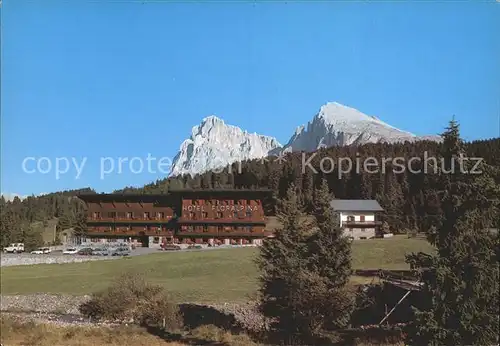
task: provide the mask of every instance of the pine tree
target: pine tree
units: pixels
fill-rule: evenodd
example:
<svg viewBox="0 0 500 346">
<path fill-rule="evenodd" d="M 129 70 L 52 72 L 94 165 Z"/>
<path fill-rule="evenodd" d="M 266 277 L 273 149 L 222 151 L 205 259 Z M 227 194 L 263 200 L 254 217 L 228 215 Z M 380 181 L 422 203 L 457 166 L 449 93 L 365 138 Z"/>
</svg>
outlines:
<svg viewBox="0 0 500 346">
<path fill-rule="evenodd" d="M 72 226 L 74 230 L 74 235 L 78 237 L 83 236 L 86 234 L 87 230 L 86 216 L 84 212 L 78 212 L 76 215 L 74 220 Z"/>
<path fill-rule="evenodd" d="M 309 169 L 305 171 L 303 179 L 302 196 L 303 205 L 307 208 L 307 207 L 312 205 L 313 199 L 314 181 L 314 177 L 311 171 Z"/>
<path fill-rule="evenodd" d="M 407 260 L 421 275 L 423 304 L 420 310 L 416 310 L 414 322 L 409 325 L 407 332 L 407 342 L 411 345 L 489 345 L 498 343 L 499 321 L 498 301 L 499 288 L 498 241 L 488 230 L 492 225 L 492 213 L 498 202 L 497 186 L 487 173 L 489 167 L 483 166 L 483 175 L 477 176 L 460 172 L 457 163 L 463 148 L 458 125 L 453 119 L 443 135 L 443 170 L 451 173 L 442 175 L 443 192 L 442 201 L 443 218 L 436 230 L 428 235 L 429 242 L 436 247 L 436 254 L 429 255 L 421 253 L 408 256 Z M 455 159 L 455 169 L 452 173 L 453 161 Z"/>
<path fill-rule="evenodd" d="M 323 178 L 320 188 L 317 190 L 315 203 L 314 214 L 316 221 L 317 230 L 311 238 L 308 245 L 309 249 L 309 268 L 311 272 L 316 273 L 323 284 L 317 287 L 322 287 L 325 291 L 324 297 L 328 297 L 322 303 L 321 315 L 324 316 L 324 327 L 328 329 L 334 328 L 335 329 L 344 327 L 348 324 L 354 305 L 353 297 L 347 289 L 347 285 L 352 274 L 351 262 L 352 258 L 350 241 L 343 234 L 340 224 L 338 214 L 334 213 L 330 204 L 334 195 L 330 193 L 327 181 Z"/>
<path fill-rule="evenodd" d="M 43 235 L 42 237 L 43 228 L 38 227 L 31 225 L 25 225 L 23 228 L 23 239 L 25 251 L 30 252 L 43 245 Z"/>
<path fill-rule="evenodd" d="M 12 210 L 2 210 L 1 214 L 0 231 L 0 238 L 1 244 L 0 244 L 2 248 L 7 246 L 13 242 L 18 242 L 22 240 L 22 233 L 15 217 L 15 215 Z"/>
<path fill-rule="evenodd" d="M 304 324 L 300 317 L 300 286 L 297 282 L 306 265 L 304 259 L 307 252 L 306 242 L 307 236 L 307 229 L 303 220 L 303 215 L 295 189 L 292 184 L 288 189 L 286 198 L 278 204 L 278 217 L 283 227 L 275 232 L 275 237 L 265 241 L 261 247 L 257 263 L 262 272 L 260 279 L 260 309 L 264 316 L 273 319 L 272 330 L 283 338 L 292 335 L 299 335 L 303 333 Z"/>
</svg>

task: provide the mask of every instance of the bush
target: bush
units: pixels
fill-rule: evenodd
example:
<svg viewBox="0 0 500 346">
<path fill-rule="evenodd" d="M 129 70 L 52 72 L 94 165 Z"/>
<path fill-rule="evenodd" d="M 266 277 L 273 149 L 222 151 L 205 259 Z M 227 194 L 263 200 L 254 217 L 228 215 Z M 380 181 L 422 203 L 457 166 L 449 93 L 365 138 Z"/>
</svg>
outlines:
<svg viewBox="0 0 500 346">
<path fill-rule="evenodd" d="M 129 321 L 144 325 L 164 328 L 170 330 L 176 330 L 182 326 L 182 319 L 177 305 L 172 303 L 171 300 L 161 286 L 148 284 L 142 274 L 126 274 L 119 277 L 105 290 L 97 293 L 92 296 L 90 300 L 80 305 L 79 309 L 82 314 L 90 318 L 99 320 L 103 319 Z"/>
<path fill-rule="evenodd" d="M 179 308 L 176 304 L 171 303 L 170 297 L 162 291 L 161 293 L 154 296 L 147 300 L 143 300 L 138 308 L 138 312 L 136 318 L 141 325 L 159 327 L 170 330 L 179 330 L 182 326 L 182 317 L 180 313 Z"/>
</svg>

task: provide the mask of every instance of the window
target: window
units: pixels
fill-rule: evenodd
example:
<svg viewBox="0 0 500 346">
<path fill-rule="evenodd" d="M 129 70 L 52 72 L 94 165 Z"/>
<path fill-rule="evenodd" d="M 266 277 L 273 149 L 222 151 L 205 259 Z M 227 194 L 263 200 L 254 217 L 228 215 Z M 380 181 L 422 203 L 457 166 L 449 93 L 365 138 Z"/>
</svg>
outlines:
<svg viewBox="0 0 500 346">
<path fill-rule="evenodd" d="M 347 219 L 347 221 L 352 222 L 356 221 L 355 220 L 355 217 L 353 216 L 348 216 Z"/>
<path fill-rule="evenodd" d="M 100 212 L 94 212 L 93 214 L 93 218 L 96 219 L 100 219 L 101 215 L 100 217 Z"/>
<path fill-rule="evenodd" d="M 108 218 L 116 218 L 116 212 L 108 212 Z"/>
<path fill-rule="evenodd" d="M 133 219 L 133 213 L 131 212 L 127 212 L 126 214 L 126 218 L 129 219 Z"/>
<path fill-rule="evenodd" d="M 159 237 L 154 237 L 153 239 L 153 243 L 156 244 L 160 243 L 159 242 Z"/>
<path fill-rule="evenodd" d="M 150 217 L 150 213 L 148 212 L 144 212 L 144 219 L 149 219 Z"/>
<path fill-rule="evenodd" d="M 209 226 L 205 225 L 203 227 L 203 232 L 208 232 L 208 227 Z"/>
<path fill-rule="evenodd" d="M 360 215 L 360 220 L 361 222 L 365 221 L 365 216 L 364 215 Z"/>
</svg>

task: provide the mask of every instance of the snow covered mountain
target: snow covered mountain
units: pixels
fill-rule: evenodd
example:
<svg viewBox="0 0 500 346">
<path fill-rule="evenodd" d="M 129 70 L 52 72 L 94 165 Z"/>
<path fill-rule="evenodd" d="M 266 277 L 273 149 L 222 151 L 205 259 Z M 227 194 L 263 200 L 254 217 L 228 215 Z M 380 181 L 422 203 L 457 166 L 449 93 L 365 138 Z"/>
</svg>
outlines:
<svg viewBox="0 0 500 346">
<path fill-rule="evenodd" d="M 234 162 L 264 157 L 269 155 L 272 150 L 282 146 L 275 138 L 246 132 L 235 126 L 225 124 L 223 120 L 215 116 L 210 116 L 203 119 L 200 125 L 193 127 L 191 136 L 181 144 L 180 150 L 173 161 L 170 177 L 185 174 L 189 174 L 193 175 L 225 166 Z"/>
<path fill-rule="evenodd" d="M 200 125 L 193 127 L 191 137 L 183 142 L 178 153 L 174 159 L 170 176 L 185 174 L 193 175 L 225 166 L 234 162 L 276 155 L 283 151 L 302 151 L 311 152 L 323 147 L 361 145 L 368 143 L 388 142 L 388 143 L 423 140 L 440 140 L 440 136 L 424 136 L 420 137 L 408 132 L 396 128 L 373 116 L 369 116 L 353 108 L 335 102 L 331 102 L 322 106 L 319 111 L 307 125 L 298 127 L 284 148 L 274 137 L 259 135 L 255 133 L 251 134 L 235 126 L 225 124 L 223 120 L 215 116 L 204 118 Z"/>
<path fill-rule="evenodd" d="M 287 151 L 303 151 L 310 152 L 323 147 L 339 146 L 360 145 L 368 143 L 388 142 L 389 143 L 422 140 L 438 140 L 438 136 L 431 136 L 419 137 L 411 133 L 396 128 L 388 124 L 373 116 L 369 116 L 357 110 L 335 102 L 331 102 L 322 106 L 319 111 L 307 125 L 298 127 L 282 150 Z"/>
</svg>

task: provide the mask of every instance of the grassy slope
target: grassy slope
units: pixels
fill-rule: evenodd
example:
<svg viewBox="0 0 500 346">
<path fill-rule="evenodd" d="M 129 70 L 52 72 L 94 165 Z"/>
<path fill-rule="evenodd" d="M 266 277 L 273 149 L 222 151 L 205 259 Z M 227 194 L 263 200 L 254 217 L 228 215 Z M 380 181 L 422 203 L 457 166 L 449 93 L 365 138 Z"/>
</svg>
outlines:
<svg viewBox="0 0 500 346">
<path fill-rule="evenodd" d="M 198 302 L 234 302 L 247 300 L 255 292 L 258 273 L 254 261 L 258 249 L 253 248 L 244 248 L 240 249 L 226 249 L 206 251 L 170 253 L 161 253 L 110 261 L 102 261 L 72 264 L 7 267 L 1 269 L 1 284 L 2 294 L 24 294 L 41 292 L 48 293 L 87 294 L 105 288 L 113 278 L 121 273 L 136 270 L 146 273 L 150 281 L 165 286 L 176 300 Z M 353 268 L 358 269 L 406 269 L 408 265 L 404 264 L 404 254 L 414 251 L 429 251 L 430 247 L 424 240 L 395 237 L 397 238 L 359 241 L 353 243 Z"/>
<path fill-rule="evenodd" d="M 0 338 L 2 345 L 27 345 L 50 346 L 54 345 L 77 346 L 93 346 L 98 345 L 121 346 L 127 345 L 142 346 L 158 346 L 162 345 L 177 346 L 184 345 L 180 343 L 170 343 L 166 342 L 160 338 L 150 334 L 145 329 L 130 326 L 113 329 L 105 328 L 95 328 L 79 326 L 74 326 L 62 327 L 48 324 L 20 323 L 12 319 L 2 316 L 1 321 L 1 328 L 2 332 Z"/>
</svg>

